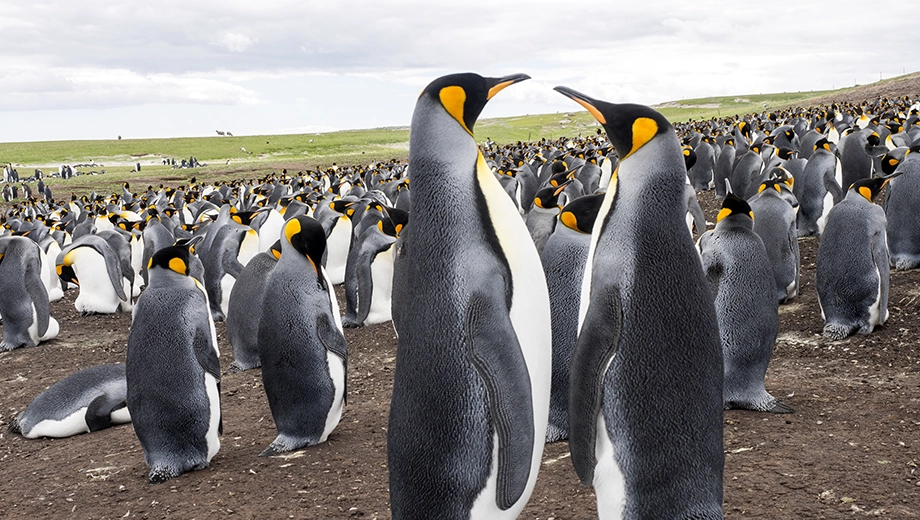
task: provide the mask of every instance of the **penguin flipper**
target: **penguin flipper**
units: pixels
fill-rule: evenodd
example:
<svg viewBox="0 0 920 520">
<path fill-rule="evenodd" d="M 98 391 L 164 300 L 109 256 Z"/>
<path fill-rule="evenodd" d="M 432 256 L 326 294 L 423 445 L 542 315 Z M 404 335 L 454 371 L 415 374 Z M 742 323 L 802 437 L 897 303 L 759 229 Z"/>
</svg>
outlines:
<svg viewBox="0 0 920 520">
<path fill-rule="evenodd" d="M 317 335 L 326 350 L 342 358 L 345 375 L 345 388 L 343 394 L 345 403 L 347 404 L 347 344 L 343 334 L 336 328 L 327 315 L 320 315 L 317 317 L 316 324 Z"/>
<path fill-rule="evenodd" d="M 356 273 L 358 281 L 358 298 L 357 321 L 358 325 L 363 325 L 370 311 L 373 291 L 373 278 L 371 270 L 371 265 L 377 254 L 386 249 L 393 241 L 388 236 L 376 233 L 367 237 L 361 248 L 360 256 L 356 268 Z"/>
<path fill-rule="evenodd" d="M 583 484 L 592 486 L 596 461 L 595 447 L 597 435 L 606 435 L 606 432 L 597 432 L 597 419 L 602 410 L 602 397 L 606 372 L 617 351 L 622 327 L 622 308 L 618 289 L 611 284 L 594 289 L 591 302 L 583 322 L 592 326 L 582 326 L 572 356 L 570 373 L 569 416 L 569 444 L 573 465 Z"/>
<path fill-rule="evenodd" d="M 834 176 L 833 170 L 826 170 L 823 183 L 825 188 L 831 194 L 835 205 L 841 201 L 845 197 L 845 192 Z"/>
<path fill-rule="evenodd" d="M 126 406 L 125 400 L 112 399 L 109 395 L 103 394 L 98 396 L 88 405 L 84 419 L 88 427 L 90 432 L 101 430 L 112 426 L 111 414 L 115 409 Z"/>
<path fill-rule="evenodd" d="M 33 262 L 29 262 L 24 258 L 23 266 L 25 275 L 25 286 L 36 312 L 37 328 L 38 337 L 41 338 L 47 333 L 50 321 L 50 301 L 44 283 L 41 278 L 40 269 L 40 263 Z"/>
<path fill-rule="evenodd" d="M 533 398 L 525 360 L 508 314 L 508 308 L 481 294 L 474 294 L 468 307 L 467 322 L 470 360 L 482 380 L 486 390 L 492 427 L 498 439 L 498 457 L 496 503 L 501 510 L 506 510 L 516 503 L 523 494 L 529 478 L 534 438 L 533 410 L 531 405 Z"/>
</svg>

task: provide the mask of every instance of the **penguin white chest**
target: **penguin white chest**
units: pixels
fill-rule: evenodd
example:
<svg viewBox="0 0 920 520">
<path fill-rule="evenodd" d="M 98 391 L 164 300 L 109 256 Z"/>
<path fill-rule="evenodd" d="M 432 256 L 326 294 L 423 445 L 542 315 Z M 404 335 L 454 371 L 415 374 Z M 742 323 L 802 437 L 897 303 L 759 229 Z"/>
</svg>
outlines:
<svg viewBox="0 0 920 520">
<path fill-rule="evenodd" d="M 347 216 L 341 216 L 336 224 L 327 240 L 327 253 L 326 270 L 329 278 L 333 285 L 337 285 L 343 283 L 345 278 L 345 268 L 351 240 L 352 222 Z"/>
<path fill-rule="evenodd" d="M 73 250 L 71 254 L 78 253 L 72 266 L 74 272 L 79 282 L 79 294 L 75 302 L 75 306 L 80 312 L 114 313 L 118 308 L 121 301 L 112 285 L 109 277 L 105 260 L 101 254 L 88 247 L 83 247 Z"/>
<path fill-rule="evenodd" d="M 391 304 L 394 260 L 392 246 L 378 254 L 371 265 L 372 285 L 373 289 L 370 309 L 365 324 L 376 324 L 391 320 Z"/>
</svg>

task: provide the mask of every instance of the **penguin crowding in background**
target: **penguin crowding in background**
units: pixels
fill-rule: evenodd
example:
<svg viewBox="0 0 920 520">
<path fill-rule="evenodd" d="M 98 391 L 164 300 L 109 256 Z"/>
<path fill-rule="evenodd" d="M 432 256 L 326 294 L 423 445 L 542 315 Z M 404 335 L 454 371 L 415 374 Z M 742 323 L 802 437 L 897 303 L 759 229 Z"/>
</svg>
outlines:
<svg viewBox="0 0 920 520">
<path fill-rule="evenodd" d="M 410 160 L 268 175 L 260 180 L 189 184 L 110 194 L 16 202 L 1 215 L 0 263 L 3 300 L 4 350 L 35 345 L 59 333 L 47 303 L 76 286 L 76 309 L 85 315 L 134 310 L 125 365 L 78 372 L 39 396 L 16 420 L 14 430 L 26 436 L 68 436 L 132 419 L 154 483 L 206 466 L 221 446 L 220 368 L 213 322 L 226 320 L 236 371 L 259 367 L 278 435 L 262 453 L 269 456 L 325 441 L 341 419 L 345 403 L 348 353 L 342 329 L 392 321 L 399 337 L 387 442 L 393 517 L 515 518 L 533 491 L 544 443 L 568 439 L 576 472 L 585 484 L 595 486 L 600 517 L 722 517 L 722 411 L 730 407 L 786 414 L 793 410 L 768 394 L 763 382 L 776 336 L 778 306 L 799 295 L 799 236 L 820 235 L 816 282 L 829 340 L 867 332 L 887 320 L 888 265 L 902 270 L 920 265 L 920 240 L 913 227 L 919 107 L 899 99 L 860 106 L 842 105 L 672 125 L 648 106 L 607 103 L 562 86 L 555 89 L 588 110 L 606 133 L 478 149 L 472 128 L 489 99 L 527 75 L 492 78 L 460 73 L 436 79 L 421 93 L 413 116 Z M 712 189 L 725 200 L 714 229 L 707 231 L 696 191 Z M 345 305 L 341 316 L 332 287 L 344 282 Z"/>
</svg>

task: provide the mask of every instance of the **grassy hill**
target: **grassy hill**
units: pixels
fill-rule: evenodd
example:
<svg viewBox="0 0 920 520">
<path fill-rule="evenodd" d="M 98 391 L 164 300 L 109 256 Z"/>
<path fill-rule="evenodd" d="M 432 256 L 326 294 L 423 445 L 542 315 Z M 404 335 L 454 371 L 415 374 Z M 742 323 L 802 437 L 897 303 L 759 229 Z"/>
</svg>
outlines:
<svg viewBox="0 0 920 520">
<path fill-rule="evenodd" d="M 183 182 L 194 175 L 200 178 L 229 178 L 252 177 L 286 168 L 296 170 L 339 164 L 369 163 L 392 158 L 403 159 L 408 155 L 409 128 L 401 127 L 308 134 L 256 136 L 30 142 L 26 143 L 0 143 L 0 164 L 12 163 L 23 177 L 29 176 L 34 168 L 41 168 L 47 173 L 64 164 L 83 164 L 94 163 L 98 166 L 79 168 L 83 171 L 105 171 L 105 175 L 77 177 L 66 181 L 55 179 L 49 181 L 53 189 L 80 192 L 91 190 L 110 191 L 127 181 L 140 185 Z M 883 96 L 920 95 L 920 73 L 913 73 L 866 85 L 828 91 L 743 95 L 690 99 L 659 104 L 655 107 L 672 121 L 724 117 L 792 106 L 808 106 L 831 101 L 859 101 Z M 573 112 L 481 120 L 477 123 L 476 134 L 481 141 L 488 137 L 501 144 L 591 133 L 598 125 L 586 111 Z M 193 156 L 208 166 L 195 169 L 175 169 L 161 164 L 165 158 L 186 159 Z M 133 172 L 135 163 L 141 163 L 141 172 Z"/>
</svg>

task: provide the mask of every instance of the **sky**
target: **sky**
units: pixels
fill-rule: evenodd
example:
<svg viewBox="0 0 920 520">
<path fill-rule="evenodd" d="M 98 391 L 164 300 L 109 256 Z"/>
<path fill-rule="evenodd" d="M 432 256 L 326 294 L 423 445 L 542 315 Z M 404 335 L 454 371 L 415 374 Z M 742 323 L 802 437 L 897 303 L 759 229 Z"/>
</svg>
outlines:
<svg viewBox="0 0 920 520">
<path fill-rule="evenodd" d="M 535 0 L 443 1 L 274 0 L 14 1 L 0 1 L 0 142 L 88 139 L 213 136 L 218 129 L 238 135 L 283 134 L 409 125 L 417 96 L 430 81 L 444 74 L 467 71 L 493 77 L 522 72 L 533 78 L 504 90 L 484 109 L 481 118 L 575 111 L 581 108 L 551 88 L 563 84 L 604 101 L 652 104 L 694 97 L 833 89 L 867 83 L 920 70 L 920 55 L 916 51 L 916 29 L 920 16 L 905 6 L 901 14 L 859 0 L 776 2 L 645 1 L 571 2 Z"/>
</svg>

